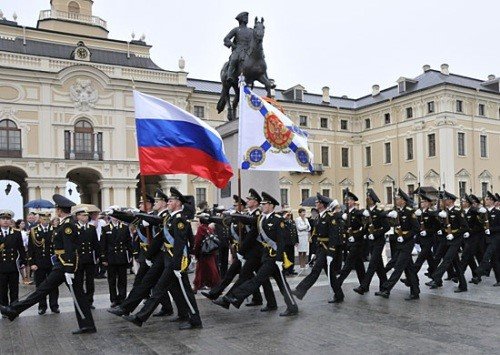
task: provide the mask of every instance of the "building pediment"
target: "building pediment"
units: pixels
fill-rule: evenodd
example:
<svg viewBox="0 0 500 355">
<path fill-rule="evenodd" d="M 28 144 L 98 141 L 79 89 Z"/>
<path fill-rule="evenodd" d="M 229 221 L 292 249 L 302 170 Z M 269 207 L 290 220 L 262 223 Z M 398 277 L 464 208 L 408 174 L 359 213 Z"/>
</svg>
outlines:
<svg viewBox="0 0 500 355">
<path fill-rule="evenodd" d="M 470 174 L 466 169 L 462 169 L 456 173 L 455 176 L 459 178 L 470 178 L 471 175 Z"/>
<path fill-rule="evenodd" d="M 333 181 L 332 181 L 328 178 L 326 178 L 322 180 L 319 183 L 320 186 L 332 186 L 334 185 Z"/>
<path fill-rule="evenodd" d="M 484 170 L 478 177 L 481 179 L 488 179 L 488 180 L 492 178 L 492 174 L 487 170 Z"/>
<path fill-rule="evenodd" d="M 341 180 L 339 184 L 340 186 L 345 187 L 349 187 L 354 185 L 352 181 L 350 179 L 346 178 L 342 180 Z"/>
<path fill-rule="evenodd" d="M 281 186 L 289 186 L 293 185 L 292 181 L 289 180 L 284 177 L 281 177 L 279 180 L 280 187 Z"/>
<path fill-rule="evenodd" d="M 297 183 L 302 186 L 305 185 L 311 185 L 312 187 L 313 183 L 309 178 L 306 177 L 302 179 Z"/>
<path fill-rule="evenodd" d="M 430 169 L 424 176 L 425 179 L 435 179 L 440 177 L 440 176 L 434 169 Z"/>
<path fill-rule="evenodd" d="M 404 176 L 403 181 L 408 182 L 416 182 L 417 180 L 417 178 L 413 173 L 409 172 Z"/>
<path fill-rule="evenodd" d="M 384 184 L 393 184 L 395 181 L 396 180 L 391 177 L 392 176 L 387 175 L 382 179 L 381 183 Z"/>
</svg>

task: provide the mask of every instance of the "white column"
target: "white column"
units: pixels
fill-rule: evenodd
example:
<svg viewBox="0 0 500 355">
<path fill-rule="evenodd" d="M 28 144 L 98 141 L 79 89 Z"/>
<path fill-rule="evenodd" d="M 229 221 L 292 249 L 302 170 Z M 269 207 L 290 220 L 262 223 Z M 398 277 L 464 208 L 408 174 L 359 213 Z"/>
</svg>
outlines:
<svg viewBox="0 0 500 355">
<path fill-rule="evenodd" d="M 115 186 L 114 188 L 113 186 L 113 204 L 122 207 L 127 207 L 127 194 L 126 187 L 119 186 Z"/>
<path fill-rule="evenodd" d="M 455 173 L 455 155 L 454 157 L 455 148 L 454 129 L 447 125 L 440 128 L 439 131 L 439 150 L 440 166 L 441 184 L 445 184 L 446 190 L 452 193 L 455 193 L 454 175 Z"/>
<path fill-rule="evenodd" d="M 93 132 L 94 146 L 94 150 L 93 159 L 95 160 L 99 160 L 98 145 L 98 134 L 96 131 L 94 134 Z"/>
<path fill-rule="evenodd" d="M 70 141 L 69 145 L 70 151 L 70 159 L 73 160 L 75 159 L 74 140 L 74 132 L 72 131 L 70 131 Z"/>
<path fill-rule="evenodd" d="M 417 174 L 417 178 L 420 183 L 424 182 L 422 180 L 425 173 L 425 166 L 424 162 L 426 149 L 424 138 L 424 134 L 420 132 L 416 134 L 416 143 L 414 147 L 416 151 Z"/>
<path fill-rule="evenodd" d="M 109 187 L 101 187 L 101 203 L 102 209 L 105 209 L 109 207 L 110 205 L 110 191 Z"/>
<path fill-rule="evenodd" d="M 363 178 L 363 169 L 362 144 L 361 146 L 362 141 L 361 137 L 357 136 L 352 138 L 353 144 L 351 148 L 352 150 L 352 159 L 351 163 L 353 171 L 354 194 L 360 198 L 360 202 L 363 203 L 364 189 L 365 188 Z"/>
<path fill-rule="evenodd" d="M 128 193 L 128 207 L 137 207 L 136 194 L 136 187 L 135 185 L 133 186 L 129 186 Z"/>
</svg>

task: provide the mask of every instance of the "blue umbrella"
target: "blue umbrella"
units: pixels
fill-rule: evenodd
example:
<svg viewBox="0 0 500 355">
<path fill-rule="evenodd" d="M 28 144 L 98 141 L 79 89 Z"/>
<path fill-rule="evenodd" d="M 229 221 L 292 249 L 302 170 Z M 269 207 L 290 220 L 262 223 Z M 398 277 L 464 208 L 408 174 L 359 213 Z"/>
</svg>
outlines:
<svg viewBox="0 0 500 355">
<path fill-rule="evenodd" d="M 28 202 L 24 207 L 27 208 L 41 209 L 42 208 L 53 208 L 55 207 L 53 203 L 47 200 L 41 199 L 36 199 L 38 200 L 33 200 Z"/>
</svg>

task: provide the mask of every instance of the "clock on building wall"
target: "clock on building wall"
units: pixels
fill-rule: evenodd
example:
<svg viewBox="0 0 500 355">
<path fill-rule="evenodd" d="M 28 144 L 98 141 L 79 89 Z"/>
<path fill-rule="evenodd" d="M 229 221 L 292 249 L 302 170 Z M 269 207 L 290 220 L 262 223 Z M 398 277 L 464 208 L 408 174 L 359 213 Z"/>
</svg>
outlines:
<svg viewBox="0 0 500 355">
<path fill-rule="evenodd" d="M 90 58 L 91 54 L 89 50 L 85 45 L 83 41 L 79 41 L 76 48 L 75 49 L 72 53 L 72 59 L 84 61 L 90 61 Z"/>
</svg>

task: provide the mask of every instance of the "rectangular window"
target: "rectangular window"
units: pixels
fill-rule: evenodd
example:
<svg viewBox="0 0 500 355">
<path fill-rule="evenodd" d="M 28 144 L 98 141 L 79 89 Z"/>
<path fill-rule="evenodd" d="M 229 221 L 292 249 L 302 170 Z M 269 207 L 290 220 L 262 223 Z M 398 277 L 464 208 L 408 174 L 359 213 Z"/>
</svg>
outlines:
<svg viewBox="0 0 500 355">
<path fill-rule="evenodd" d="M 368 117 L 368 119 L 365 119 L 365 129 L 371 129 L 371 121 Z"/>
<path fill-rule="evenodd" d="M 310 190 L 308 189 L 301 189 L 301 195 L 302 201 L 303 201 L 309 197 L 310 197 Z"/>
<path fill-rule="evenodd" d="M 390 164 L 392 159 L 391 158 L 391 143 L 389 142 L 385 143 L 384 142 L 384 147 L 385 155 L 384 153 L 385 158 L 384 163 L 386 164 Z"/>
<path fill-rule="evenodd" d="M 480 138 L 480 153 L 482 158 L 487 158 L 487 136 L 485 135 L 481 135 Z"/>
<path fill-rule="evenodd" d="M 392 186 L 386 186 L 386 204 L 393 204 L 393 190 Z"/>
<path fill-rule="evenodd" d="M 430 157 L 434 157 L 436 154 L 436 141 L 435 134 L 429 134 L 428 137 L 428 156 Z"/>
<path fill-rule="evenodd" d="M 466 182 L 464 181 L 459 181 L 459 194 L 460 198 L 463 198 L 466 194 L 467 191 L 466 186 Z"/>
<path fill-rule="evenodd" d="M 368 168 L 369 167 L 372 165 L 371 158 L 371 147 L 369 146 L 367 147 L 365 147 L 365 164 Z"/>
<path fill-rule="evenodd" d="M 328 128 L 328 119 L 323 117 L 324 118 L 320 118 L 320 127 L 323 128 Z"/>
<path fill-rule="evenodd" d="M 408 107 L 407 109 L 406 107 L 406 118 L 409 119 L 413 117 L 413 109 L 412 107 Z"/>
<path fill-rule="evenodd" d="M 434 113 L 435 109 L 434 101 L 431 101 L 427 103 L 428 113 Z"/>
<path fill-rule="evenodd" d="M 479 104 L 478 107 L 478 115 L 481 116 L 485 116 L 485 105 L 483 104 Z"/>
<path fill-rule="evenodd" d="M 413 199 L 414 197 L 415 185 L 413 184 L 409 184 L 407 187 L 408 195 Z"/>
<path fill-rule="evenodd" d="M 413 160 L 414 156 L 413 151 L 413 138 L 407 138 L 406 141 L 407 156 L 407 160 Z"/>
<path fill-rule="evenodd" d="M 322 146 L 321 149 L 321 161 L 323 166 L 328 167 L 329 165 L 329 147 L 325 146 Z"/>
<path fill-rule="evenodd" d="M 481 185 L 482 191 L 482 195 L 484 198 L 487 194 L 488 188 L 489 183 L 487 182 L 482 182 Z"/>
<path fill-rule="evenodd" d="M 465 156 L 465 133 L 459 132 L 458 135 L 458 155 L 461 156 Z"/>
<path fill-rule="evenodd" d="M 300 115 L 299 118 L 299 125 L 305 127 L 308 125 L 307 118 L 308 117 L 304 115 Z"/>
<path fill-rule="evenodd" d="M 195 202 L 197 205 L 201 203 L 202 202 L 206 202 L 206 188 L 196 188 L 196 200 Z"/>
<path fill-rule="evenodd" d="M 384 116 L 384 124 L 390 124 L 391 122 L 391 117 L 390 113 L 385 113 Z"/>
<path fill-rule="evenodd" d="M 290 204 L 288 202 L 288 189 L 286 188 L 282 188 L 281 187 L 280 192 L 281 201 L 280 201 L 282 206 Z"/>
<path fill-rule="evenodd" d="M 347 130 L 348 128 L 348 121 L 346 120 L 341 120 L 340 122 L 341 130 Z"/>
<path fill-rule="evenodd" d="M 342 148 L 341 151 L 341 161 L 342 167 L 349 167 L 349 148 Z"/>
<path fill-rule="evenodd" d="M 463 101 L 459 100 L 458 100 L 456 102 L 456 112 L 460 112 L 459 113 L 463 112 Z"/>
<path fill-rule="evenodd" d="M 71 144 L 70 141 L 70 131 L 64 131 L 64 143 L 65 159 L 70 159 Z M 0 148 L 1 150 L 1 146 Z"/>
<path fill-rule="evenodd" d="M 224 198 L 231 197 L 231 181 L 229 181 L 227 185 L 222 189 L 220 190 L 221 196 L 221 198 Z"/>
<path fill-rule="evenodd" d="M 101 132 L 100 131 L 97 135 L 97 151 L 99 158 L 99 160 L 103 160 L 103 133 Z"/>
<path fill-rule="evenodd" d="M 198 117 L 199 118 L 203 118 L 205 117 L 204 110 L 204 106 L 196 106 L 195 104 L 194 109 L 194 116 Z"/>
<path fill-rule="evenodd" d="M 322 189 L 322 195 L 326 197 L 330 197 L 330 189 Z"/>
</svg>

